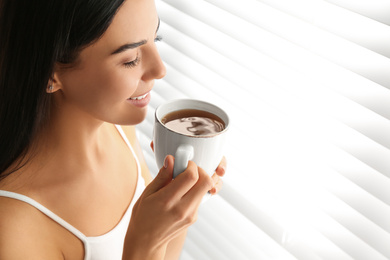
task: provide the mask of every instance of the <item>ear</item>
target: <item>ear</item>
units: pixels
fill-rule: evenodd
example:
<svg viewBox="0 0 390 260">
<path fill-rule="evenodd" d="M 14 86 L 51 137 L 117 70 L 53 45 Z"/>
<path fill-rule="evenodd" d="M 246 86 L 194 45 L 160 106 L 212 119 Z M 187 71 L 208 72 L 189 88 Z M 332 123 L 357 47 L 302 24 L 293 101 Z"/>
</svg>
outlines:
<svg viewBox="0 0 390 260">
<path fill-rule="evenodd" d="M 47 85 L 46 92 L 49 93 L 53 93 L 61 89 L 62 89 L 62 84 L 59 78 L 58 72 L 54 72 L 52 76 L 50 78 Z"/>
</svg>

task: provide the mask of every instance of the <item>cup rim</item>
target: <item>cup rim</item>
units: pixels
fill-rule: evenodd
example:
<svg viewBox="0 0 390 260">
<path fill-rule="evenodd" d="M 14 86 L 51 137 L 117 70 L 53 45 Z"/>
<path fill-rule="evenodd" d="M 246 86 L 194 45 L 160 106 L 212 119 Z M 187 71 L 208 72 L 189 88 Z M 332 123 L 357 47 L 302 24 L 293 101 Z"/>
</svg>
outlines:
<svg viewBox="0 0 390 260">
<path fill-rule="evenodd" d="M 230 123 L 230 119 L 227 113 L 221 108 L 220 107 L 205 101 L 193 99 L 176 99 L 164 103 L 158 106 L 155 111 L 155 118 L 157 122 L 167 130 L 176 134 L 192 138 L 211 138 L 220 135 L 224 133 L 229 129 Z M 164 124 L 161 121 L 158 115 L 159 111 L 164 107 L 178 102 L 192 102 L 197 104 L 201 104 L 213 107 L 217 109 L 222 114 L 222 118 L 220 115 L 216 115 L 219 117 L 224 121 L 225 127 L 222 131 L 212 134 L 208 135 L 191 135 L 177 132 L 169 128 Z M 197 108 L 190 108 L 188 109 L 193 109 L 202 110 L 207 112 L 214 113 L 201 108 L 195 107 Z M 180 108 L 175 110 L 171 110 L 163 115 L 164 116 L 168 113 L 186 108 Z"/>
</svg>

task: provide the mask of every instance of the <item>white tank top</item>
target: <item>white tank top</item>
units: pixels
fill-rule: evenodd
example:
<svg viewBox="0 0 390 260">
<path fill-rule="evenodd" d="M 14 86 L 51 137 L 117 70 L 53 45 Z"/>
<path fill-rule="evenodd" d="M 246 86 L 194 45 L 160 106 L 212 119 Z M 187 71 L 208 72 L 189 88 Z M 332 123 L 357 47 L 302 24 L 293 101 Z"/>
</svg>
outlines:
<svg viewBox="0 0 390 260">
<path fill-rule="evenodd" d="M 79 238 L 83 242 L 85 251 L 84 260 L 118 260 L 122 259 L 124 241 L 131 216 L 132 208 L 144 190 L 145 186 L 141 173 L 141 168 L 137 157 L 121 126 L 116 126 L 119 132 L 131 151 L 137 163 L 138 178 L 136 188 L 133 199 L 119 223 L 110 231 L 104 235 L 93 237 L 88 237 L 48 209 L 36 201 L 26 196 L 12 192 L 0 190 L 0 196 L 7 197 L 19 200 L 29 204 L 36 208 Z"/>
</svg>

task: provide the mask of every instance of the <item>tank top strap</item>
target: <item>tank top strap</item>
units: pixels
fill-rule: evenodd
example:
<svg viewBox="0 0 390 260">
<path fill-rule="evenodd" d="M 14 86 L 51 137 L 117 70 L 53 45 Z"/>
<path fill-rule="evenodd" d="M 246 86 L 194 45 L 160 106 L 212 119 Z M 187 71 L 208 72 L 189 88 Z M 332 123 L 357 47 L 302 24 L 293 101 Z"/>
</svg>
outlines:
<svg viewBox="0 0 390 260">
<path fill-rule="evenodd" d="M 89 259 L 88 257 L 89 253 L 88 242 L 87 244 L 86 236 L 74 227 L 57 215 L 48 209 L 44 206 L 33 199 L 24 195 L 18 193 L 2 190 L 0 190 L 0 197 L 5 197 L 21 201 L 26 203 L 32 206 L 53 220 L 73 234 L 83 242 L 85 251 L 85 258 L 83 259 Z"/>
<path fill-rule="evenodd" d="M 50 210 L 38 202 L 31 198 L 21 194 L 9 191 L 0 190 L 0 197 L 5 197 L 21 201 L 26 203 L 32 206 L 38 210 L 66 229 L 74 235 L 81 240 L 84 245 L 85 254 L 84 256 L 84 260 L 89 260 L 91 257 L 93 249 L 90 244 L 91 240 L 95 240 L 99 237 L 87 237 L 77 229 L 73 226 L 60 217 Z M 134 203 L 138 198 L 142 192 L 144 185 L 141 180 L 143 179 L 141 173 L 141 167 L 137 156 L 133 148 L 128 139 L 121 126 L 115 125 L 116 128 L 127 145 L 131 152 L 135 160 L 137 165 L 138 177 L 136 191 L 132 203 L 127 210 L 126 214 L 130 214 L 132 207 Z M 103 237 L 106 235 L 104 235 L 100 237 Z M 123 221 L 123 217 L 121 221 Z"/>
<path fill-rule="evenodd" d="M 120 125 L 115 125 L 115 126 L 120 134 L 122 138 L 125 142 L 132 153 L 133 156 L 136 162 L 137 166 L 138 175 L 138 179 L 142 178 L 141 173 L 142 173 L 140 164 L 137 156 L 134 150 L 134 149 L 130 143 L 124 131 Z"/>
</svg>

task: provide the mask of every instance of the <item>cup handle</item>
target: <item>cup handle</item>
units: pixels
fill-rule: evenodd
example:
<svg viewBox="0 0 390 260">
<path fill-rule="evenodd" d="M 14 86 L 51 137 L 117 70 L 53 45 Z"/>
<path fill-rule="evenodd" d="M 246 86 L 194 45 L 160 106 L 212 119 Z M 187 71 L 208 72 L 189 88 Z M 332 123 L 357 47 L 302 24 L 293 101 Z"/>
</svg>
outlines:
<svg viewBox="0 0 390 260">
<path fill-rule="evenodd" d="M 177 149 L 175 155 L 175 159 L 173 173 L 173 178 L 175 178 L 187 168 L 189 160 L 193 159 L 194 155 L 194 148 L 190 145 L 180 145 Z"/>
</svg>

